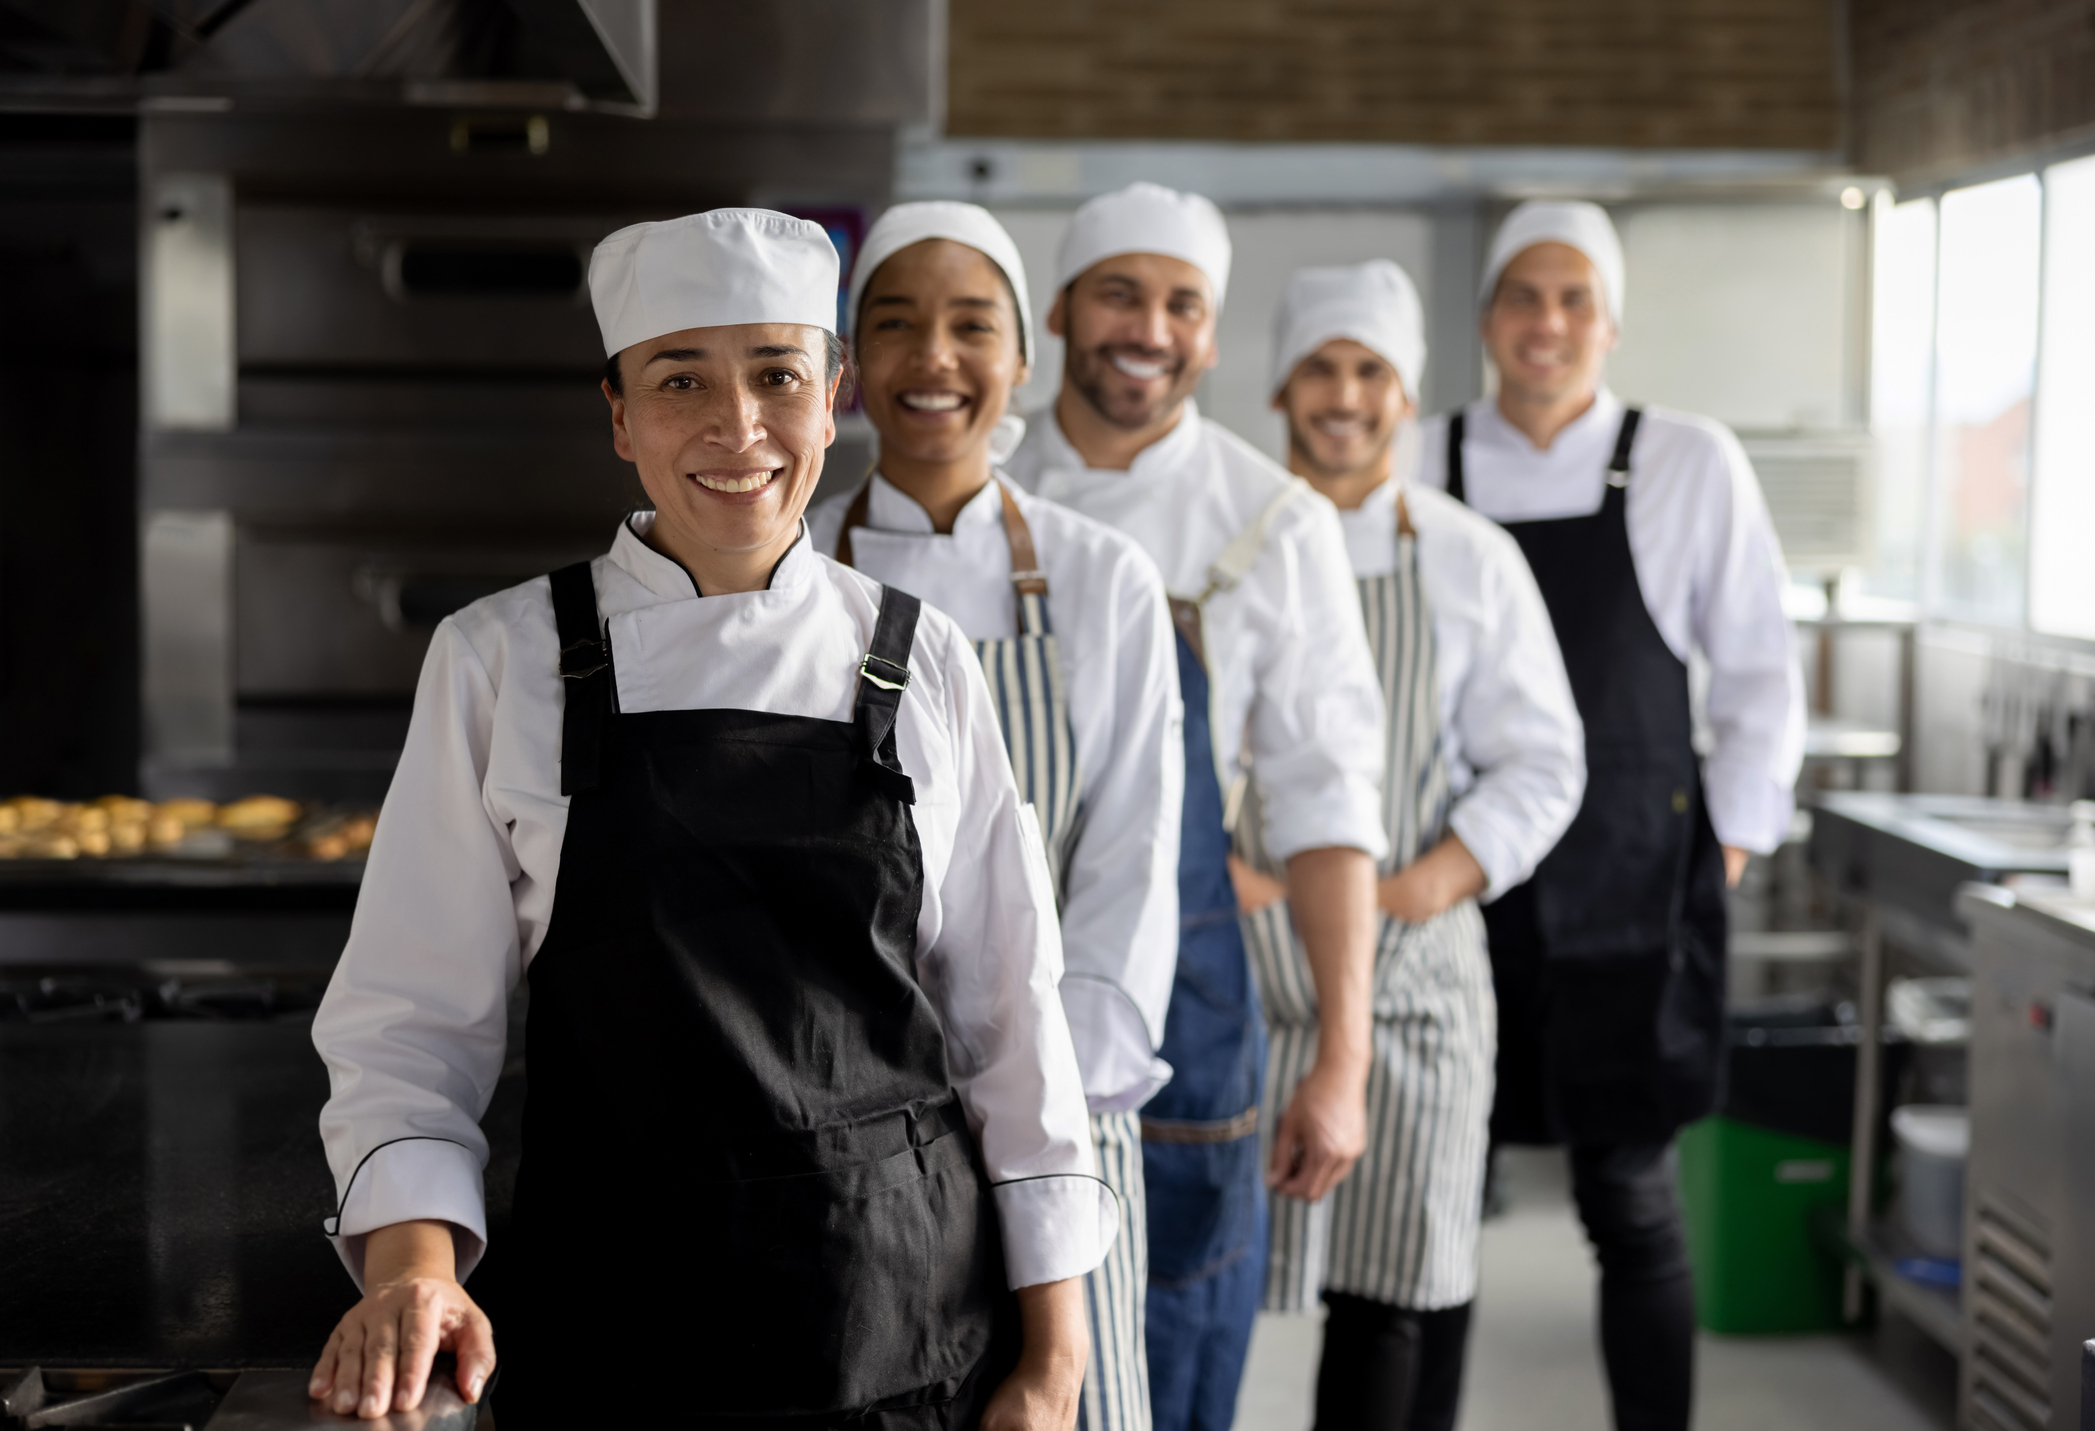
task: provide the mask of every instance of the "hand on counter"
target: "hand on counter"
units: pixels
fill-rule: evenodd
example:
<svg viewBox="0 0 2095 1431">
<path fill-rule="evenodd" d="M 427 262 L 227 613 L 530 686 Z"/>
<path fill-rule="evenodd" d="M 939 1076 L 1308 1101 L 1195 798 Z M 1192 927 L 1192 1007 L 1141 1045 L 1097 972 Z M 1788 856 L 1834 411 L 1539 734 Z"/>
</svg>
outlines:
<svg viewBox="0 0 2095 1431">
<path fill-rule="evenodd" d="M 979 1422 L 980 1431 L 1068 1431 L 1076 1422 L 1090 1342 L 1080 1279 L 1071 1279 L 1025 1287 L 1017 1290 L 1023 1329 L 1023 1347 L 1018 1365 L 994 1392 Z"/>
<path fill-rule="evenodd" d="M 496 1361 L 491 1323 L 457 1281 L 453 1236 L 449 1224 L 432 1221 L 397 1223 L 369 1233 L 365 1251 L 365 1295 L 340 1321 L 317 1362 L 307 1389 L 312 1399 L 325 1401 L 339 1414 L 375 1418 L 394 1410 L 411 1411 L 420 1405 L 436 1353 L 449 1350 L 456 1357 L 458 1389 L 466 1402 L 476 1402 Z"/>
</svg>

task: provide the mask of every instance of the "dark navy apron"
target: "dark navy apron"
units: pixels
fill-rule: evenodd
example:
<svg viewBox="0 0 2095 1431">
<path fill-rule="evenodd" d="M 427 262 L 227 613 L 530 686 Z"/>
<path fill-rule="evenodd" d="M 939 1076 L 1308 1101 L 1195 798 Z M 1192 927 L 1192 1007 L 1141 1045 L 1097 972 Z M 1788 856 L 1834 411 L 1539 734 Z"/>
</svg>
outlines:
<svg viewBox="0 0 2095 1431">
<path fill-rule="evenodd" d="M 1160 1057 L 1174 1069 L 1172 1079 L 1142 1109 L 1144 1179 L 1147 1187 L 1150 1281 L 1167 1287 L 1199 1281 L 1263 1246 L 1261 1216 L 1265 1187 L 1259 1173 L 1258 1109 L 1266 1053 L 1264 1024 L 1240 928 L 1237 900 L 1227 869 L 1230 839 L 1211 741 L 1209 676 L 1203 662 L 1198 605 L 1172 599 L 1183 704 L 1185 773 L 1178 878 L 1181 932 Z"/>
<path fill-rule="evenodd" d="M 850 722 L 729 709 L 621 713 L 587 564 L 552 575 L 566 699 L 561 788 L 571 799 L 550 932 L 529 969 L 528 1090 L 515 1210 L 515 1294 L 502 1326 L 498 1413 L 505 1429 L 598 1421 L 815 1426 L 882 1411 L 881 1425 L 972 1426 L 1015 1352 L 996 1215 L 948 1068 L 942 1027 L 913 970 L 923 880 L 910 780 L 896 760 L 894 730 L 919 608 L 916 598 L 886 588 Z"/>
<path fill-rule="evenodd" d="M 1484 907 L 1499 1008 L 1498 1091 L 1491 1132 L 1502 1143 L 1658 1143 L 1715 1107 L 1721 1073 L 1726 933 L 1723 859 L 1706 811 L 1699 760 L 1694 749 L 1687 667 L 1666 645 L 1642 596 L 1625 523 L 1626 490 L 1639 410 L 1624 412 L 1600 509 L 1586 517 L 1504 523 L 1526 556 L 1550 613 L 1585 733 L 1587 784 L 1578 816 L 1529 881 Z M 1464 501 L 1462 412 L 1449 419 L 1447 492 Z"/>
</svg>

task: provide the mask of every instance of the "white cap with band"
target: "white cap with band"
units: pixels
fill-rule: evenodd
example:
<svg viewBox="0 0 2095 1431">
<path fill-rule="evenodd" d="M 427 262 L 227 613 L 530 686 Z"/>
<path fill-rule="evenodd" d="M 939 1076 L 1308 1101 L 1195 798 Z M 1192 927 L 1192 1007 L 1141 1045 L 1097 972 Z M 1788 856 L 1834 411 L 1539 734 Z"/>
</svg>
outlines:
<svg viewBox="0 0 2095 1431">
<path fill-rule="evenodd" d="M 1018 310 L 1022 358 L 1029 364 L 1033 361 L 1034 341 L 1025 268 L 1014 239 L 987 210 L 973 204 L 953 201 L 928 201 L 899 204 L 887 210 L 868 232 L 857 255 L 851 277 L 846 311 L 850 314 L 854 333 L 858 333 L 859 309 L 866 286 L 882 264 L 903 249 L 925 240 L 944 239 L 974 248 L 997 266 L 1009 284 Z"/>
<path fill-rule="evenodd" d="M 764 209 L 727 208 L 623 228 L 598 243 L 589 265 L 588 286 L 608 357 L 652 338 L 689 329 L 757 323 L 803 324 L 835 332 L 840 260 L 820 224 Z"/>
<path fill-rule="evenodd" d="M 1288 381 L 1299 363 L 1329 341 L 1346 338 L 1360 343 L 1390 363 L 1401 377 L 1406 396 L 1418 403 L 1427 350 L 1421 299 L 1409 276 L 1391 260 L 1375 259 L 1356 265 L 1300 269 L 1291 278 L 1275 318 L 1275 357 L 1270 388 L 1277 393 Z"/>
<path fill-rule="evenodd" d="M 1076 211 L 1058 249 L 1056 286 L 1058 290 L 1103 260 L 1123 254 L 1148 253 L 1179 259 L 1197 268 L 1208 278 L 1218 308 L 1226 292 L 1233 252 L 1226 225 L 1217 206 L 1202 196 L 1178 192 L 1149 182 L 1138 182 L 1088 201 Z"/>
<path fill-rule="evenodd" d="M 1501 275 L 1509 263 L 1523 251 L 1540 243 L 1561 243 L 1578 251 L 1591 262 L 1600 280 L 1611 321 L 1618 330 L 1622 324 L 1625 266 L 1620 239 L 1606 211 L 1594 203 L 1578 201 L 1528 201 L 1516 206 L 1501 224 L 1490 248 L 1479 296 L 1480 306 L 1488 307 L 1493 301 Z"/>
</svg>

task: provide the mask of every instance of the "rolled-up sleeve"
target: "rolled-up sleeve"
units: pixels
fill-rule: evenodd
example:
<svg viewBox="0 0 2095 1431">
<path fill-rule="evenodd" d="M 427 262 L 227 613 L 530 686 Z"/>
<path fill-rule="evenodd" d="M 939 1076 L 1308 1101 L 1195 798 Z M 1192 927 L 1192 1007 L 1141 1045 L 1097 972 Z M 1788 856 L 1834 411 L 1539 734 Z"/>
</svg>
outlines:
<svg viewBox="0 0 2095 1431">
<path fill-rule="evenodd" d="M 1794 807 L 1794 788 L 1802 758 L 1805 720 L 1802 675 L 1795 649 L 1794 629 L 1782 608 L 1784 564 L 1776 534 L 1746 454 L 1730 431 L 1719 429 L 1710 460 L 1720 467 L 1702 487 L 1706 493 L 1696 528 L 1705 548 L 1692 598 L 1693 635 L 1709 664 L 1706 712 L 1714 743 L 1704 766 L 1707 804 L 1719 842 L 1761 853 L 1772 851 L 1785 838 Z"/>
<path fill-rule="evenodd" d="M 1494 527 L 1476 547 L 1472 572 L 1475 619 L 1469 633 L 1470 655 L 1460 689 L 1452 693 L 1452 720 L 1464 762 L 1475 772 L 1474 782 L 1453 802 L 1448 823 L 1485 872 L 1487 902 L 1529 877 L 1575 817 L 1584 791 L 1583 730 L 1547 609 L 1526 562 L 1511 538 Z"/>
<path fill-rule="evenodd" d="M 1054 897 L 1036 816 L 1020 804 L 989 692 L 970 652 L 948 654 L 957 798 L 955 854 L 939 888 L 942 922 L 936 941 L 918 955 L 919 978 L 942 1014 L 953 1078 L 981 1150 L 1000 1216 L 1010 1286 L 1015 1288 L 1080 1276 L 1102 1263 L 1118 1227 L 1112 1192 L 1096 1177 L 1085 1094 L 1058 989 L 1063 963 Z"/>
<path fill-rule="evenodd" d="M 1269 854 L 1280 863 L 1309 849 L 1350 846 L 1381 862 L 1388 849 L 1381 813 L 1384 709 L 1338 514 L 1323 497 L 1305 493 L 1292 502 L 1241 590 L 1258 625 L 1256 686 L 1248 726 Z"/>
<path fill-rule="evenodd" d="M 1108 682 L 1111 724 L 1104 742 L 1081 752 L 1082 802 L 1078 835 L 1065 875 L 1062 935 L 1067 966 L 1061 989 L 1092 1110 L 1104 1112 L 1137 1107 L 1161 1087 L 1171 1070 L 1153 1055 L 1161 1043 L 1175 964 L 1178 933 L 1177 871 L 1183 776 L 1182 712 L 1174 640 L 1162 582 L 1151 563 L 1131 546 L 1113 574 L 1111 663 L 1082 674 L 1087 681 Z"/>
<path fill-rule="evenodd" d="M 519 929 L 510 885 L 518 870 L 505 833 L 490 817 L 482 793 L 493 723 L 495 687 L 485 667 L 453 621 L 439 625 L 424 665 L 405 748 L 378 822 L 349 940 L 315 1020 L 312 1038 L 329 1071 L 332 1092 L 319 1124 L 338 1195 L 339 1219 L 329 1234 L 360 1287 L 366 1234 L 400 1221 L 433 1218 L 453 1225 L 461 1279 L 478 1263 L 487 1237 L 481 1174 L 489 1151 L 479 1124 L 503 1068 L 508 1000 L 520 975 Z"/>
</svg>

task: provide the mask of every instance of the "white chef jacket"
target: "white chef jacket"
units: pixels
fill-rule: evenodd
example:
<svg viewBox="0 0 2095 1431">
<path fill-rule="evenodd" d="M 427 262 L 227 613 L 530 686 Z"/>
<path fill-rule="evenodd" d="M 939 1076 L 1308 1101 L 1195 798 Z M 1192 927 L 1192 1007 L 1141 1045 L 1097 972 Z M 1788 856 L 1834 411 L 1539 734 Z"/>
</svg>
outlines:
<svg viewBox="0 0 2095 1431">
<path fill-rule="evenodd" d="M 1268 529 L 1257 563 L 1234 588 L 1212 596 L 1203 610 L 1203 639 L 1210 681 L 1218 687 L 1213 745 L 1225 788 L 1238 771 L 1256 763 L 1267 851 L 1279 862 L 1308 849 L 1350 846 L 1380 861 L 1388 850 L 1379 807 L 1384 758 L 1382 699 L 1335 510 L 1322 496 L 1305 491 L 1287 505 Z M 1005 469 L 1023 488 L 1109 524 L 1135 538 L 1156 562 L 1172 595 L 1195 598 L 1207 587 L 1207 571 L 1227 543 L 1261 514 L 1291 476 L 1240 438 L 1201 416 L 1189 399 L 1178 426 L 1137 455 L 1129 471 L 1088 469 L 1049 412 L 1036 419 Z"/>
<path fill-rule="evenodd" d="M 1781 597 L 1786 575 L 1780 547 L 1749 460 L 1733 434 L 1716 421 L 1660 408 L 1648 408 L 1636 433 L 1625 513 L 1629 544 L 1645 604 L 1669 649 L 1684 662 L 1698 649 L 1709 666 L 1705 713 L 1714 741 L 1703 768 L 1708 810 L 1719 842 L 1763 853 L 1774 850 L 1788 832 L 1803 749 L 1804 714 L 1802 675 Z M 1603 387 L 1592 406 L 1539 451 L 1487 399 L 1466 406 L 1464 462 L 1466 500 L 1478 511 L 1499 522 L 1580 517 L 1598 511 L 1624 405 Z M 1418 483 L 1445 490 L 1446 416 L 1423 423 Z"/>
<path fill-rule="evenodd" d="M 542 577 L 470 605 L 438 626 L 425 661 L 405 748 L 378 823 L 350 937 L 313 1026 L 333 1087 L 320 1126 L 343 1205 L 337 1247 L 360 1282 L 364 1233 L 405 1219 L 442 1219 L 457 1228 L 461 1278 L 478 1260 L 487 1238 L 481 1181 L 488 1145 L 478 1125 L 504 1063 L 506 1006 L 551 921 L 568 804 L 558 787 L 563 705 L 550 583 Z M 1057 989 L 1062 959 L 1047 868 L 1035 818 L 1020 805 L 993 705 L 974 652 L 951 620 L 926 607 L 918 624 L 895 732 L 900 765 L 914 782 L 924 881 L 915 970 L 944 1027 L 950 1068 L 995 1190 L 1012 1287 L 1076 1277 L 1099 1264 L 1114 1235 L 1117 1211 L 1096 1172 L 1082 1087 Z M 879 585 L 815 553 L 803 533 L 762 591 L 701 597 L 684 568 L 640 539 L 653 514 L 636 514 L 592 567 L 601 614 L 607 621 L 621 712 L 734 707 L 848 722 L 877 614 Z M 634 1238 L 704 1235 L 704 1229 L 607 1229 L 607 1249 L 635 1255 Z"/>
<path fill-rule="evenodd" d="M 1177 870 L 1183 755 L 1175 647 L 1161 576 L 1137 544 L 1117 530 L 1013 488 L 1044 573 L 1077 756 L 1079 824 L 1066 868 L 1061 923 L 1065 970 L 1061 992 L 1092 1112 L 1118 1112 L 1138 1107 L 1170 1080 L 1171 1066 L 1157 1058 L 1173 978 L 1178 933 Z M 852 532 L 852 563 L 868 576 L 910 592 L 954 619 L 971 642 L 1017 635 L 1018 607 L 998 485 L 989 483 L 957 513 L 950 536 L 935 533 L 930 516 L 916 501 L 875 474 L 864 524 Z M 816 551 L 832 555 L 853 494 L 846 492 L 810 511 L 807 522 Z"/>
<path fill-rule="evenodd" d="M 1487 876 L 1486 902 L 1527 879 L 1576 815 L 1585 785 L 1583 730 L 1546 607 L 1519 546 L 1503 529 L 1437 490 L 1406 489 L 1406 506 L 1414 529 L 1421 586 L 1432 617 L 1440 735 L 1452 800 L 1447 820 Z M 1401 483 L 1393 478 L 1374 489 L 1357 509 L 1339 511 L 1353 573 L 1360 579 L 1396 572 L 1400 539 L 1395 508 Z M 1399 455 L 1416 458 L 1415 444 Z"/>
</svg>

